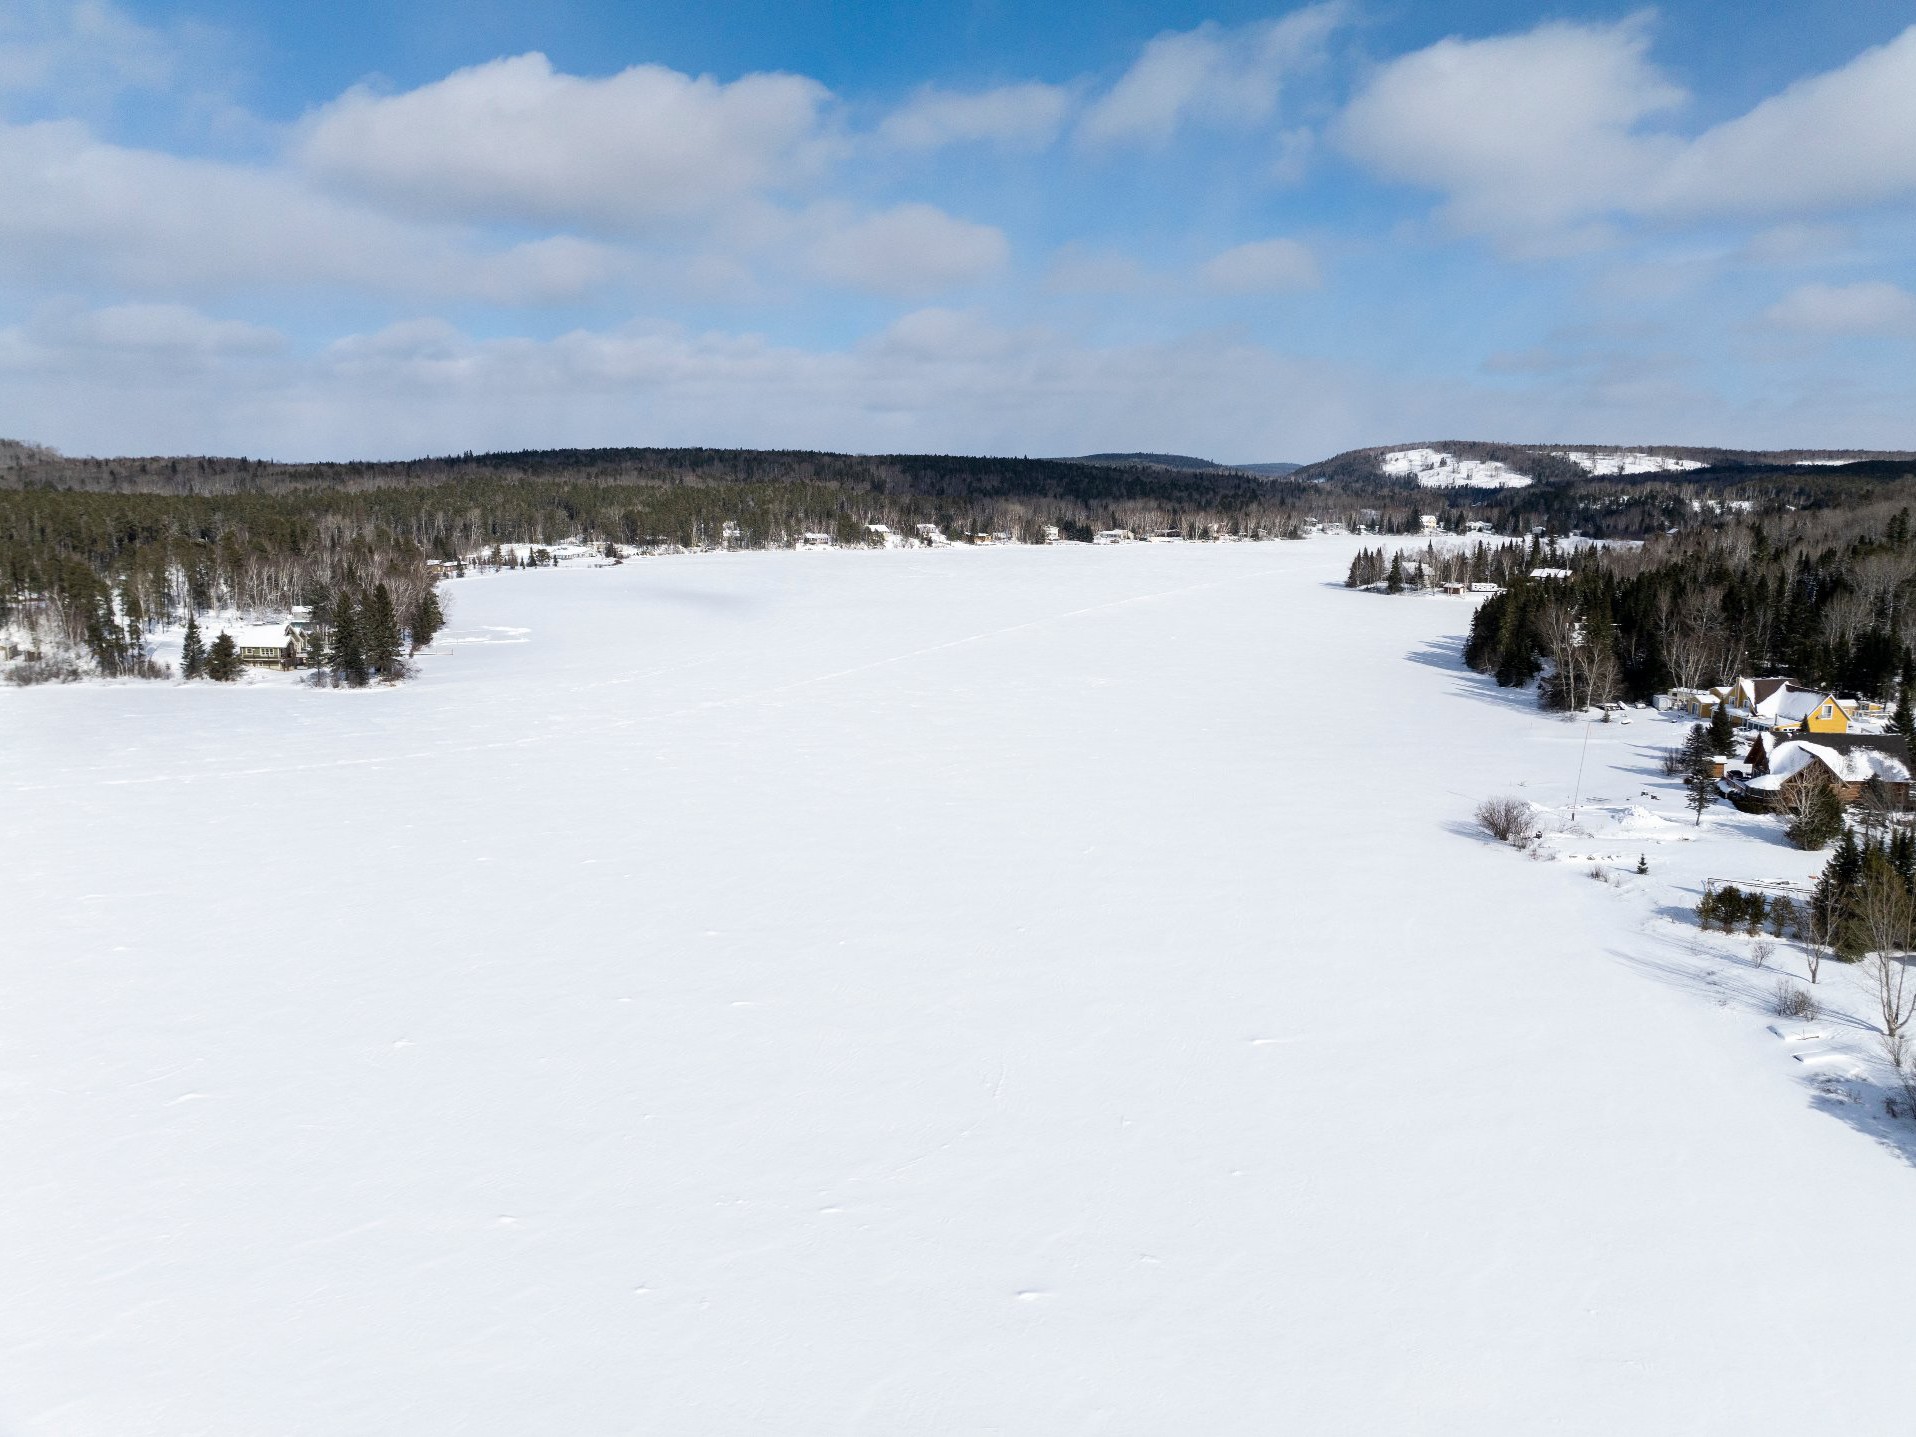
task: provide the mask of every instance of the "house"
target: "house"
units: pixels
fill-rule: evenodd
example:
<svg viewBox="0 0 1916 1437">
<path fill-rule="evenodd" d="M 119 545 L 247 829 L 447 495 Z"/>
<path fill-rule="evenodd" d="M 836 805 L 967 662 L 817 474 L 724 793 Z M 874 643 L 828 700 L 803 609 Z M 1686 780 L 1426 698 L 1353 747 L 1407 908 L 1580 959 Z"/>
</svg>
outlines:
<svg viewBox="0 0 1916 1437">
<path fill-rule="evenodd" d="M 310 634 L 301 632 L 290 621 L 274 624 L 241 626 L 237 630 L 221 628 L 221 633 L 231 635 L 240 661 L 249 666 L 288 670 L 302 667 L 308 660 L 311 650 Z"/>
<path fill-rule="evenodd" d="M 795 547 L 802 550 L 817 549 L 829 549 L 835 547 L 835 541 L 831 535 L 817 532 L 807 531 L 801 535 Z"/>
<path fill-rule="evenodd" d="M 1428 514 L 1419 515 L 1421 532 L 1425 534 L 1435 534 L 1440 530 L 1439 516 Z"/>
<path fill-rule="evenodd" d="M 1124 529 L 1112 529 L 1097 532 L 1094 536 L 1093 544 L 1114 544 L 1129 543 L 1134 541 L 1134 536 L 1131 531 Z"/>
<path fill-rule="evenodd" d="M 1467 534 L 1487 534 L 1493 532 L 1493 526 L 1489 521 L 1479 520 L 1471 520 L 1466 522 L 1464 529 Z"/>
<path fill-rule="evenodd" d="M 948 546 L 950 541 L 936 524 L 922 522 L 915 524 L 915 532 L 919 542 L 932 547 L 941 547 Z"/>
<path fill-rule="evenodd" d="M 903 547 L 903 537 L 882 523 L 867 523 L 866 528 L 874 544 L 887 549 Z"/>
<path fill-rule="evenodd" d="M 1784 677 L 1738 677 L 1728 686 L 1711 689 L 1738 719 L 1770 729 L 1792 732 L 1802 730 L 1818 734 L 1843 734 L 1850 729 L 1861 706 L 1859 700 L 1800 686 Z"/>
<path fill-rule="evenodd" d="M 1730 690 L 1729 686 L 1717 686 L 1709 688 L 1679 688 L 1671 691 L 1669 707 L 1679 709 L 1695 718 L 1707 720 L 1713 716 L 1717 707 L 1729 701 Z"/>
<path fill-rule="evenodd" d="M 1491 594 L 1504 592 L 1502 586 L 1495 583 L 1482 581 L 1477 581 L 1467 584 L 1468 591 L 1472 593 Z"/>
<path fill-rule="evenodd" d="M 1908 742 L 1900 735 L 1823 734 L 1807 741 L 1764 733 L 1752 743 L 1748 760 L 1751 777 L 1732 792 L 1733 799 L 1740 795 L 1745 801 L 1738 807 L 1773 808 L 1781 806 L 1796 786 L 1819 778 L 1829 783 L 1843 803 L 1854 803 L 1872 780 L 1879 783 L 1896 809 L 1907 809 L 1913 764 Z"/>
<path fill-rule="evenodd" d="M 1561 567 L 1537 567 L 1529 571 L 1529 578 L 1536 580 L 1564 580 L 1572 577 L 1572 570 Z"/>
<path fill-rule="evenodd" d="M 1790 731 L 1804 729 L 1812 733 L 1825 734 L 1848 732 L 1854 707 L 1834 695 L 1776 680 L 1739 680 L 1733 687 L 1729 701 L 1732 710 L 1765 727 Z"/>
</svg>

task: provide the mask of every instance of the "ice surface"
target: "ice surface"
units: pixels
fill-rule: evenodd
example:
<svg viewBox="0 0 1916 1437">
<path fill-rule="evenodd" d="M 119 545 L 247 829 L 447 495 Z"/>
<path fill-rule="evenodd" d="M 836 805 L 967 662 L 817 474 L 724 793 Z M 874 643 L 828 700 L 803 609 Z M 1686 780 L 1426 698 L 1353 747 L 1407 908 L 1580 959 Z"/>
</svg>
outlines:
<svg viewBox="0 0 1916 1437">
<path fill-rule="evenodd" d="M 1455 666 L 1464 606 L 1342 590 L 1352 542 L 697 556 L 450 582 L 448 640 L 415 684 L 365 692 L 129 684 L 0 692 L 1 1102 L 7 1136 L 0 1223 L 0 1429 L 14 1437 L 719 1433 L 1883 1433 L 1908 1430 L 1909 1167 L 1821 1098 L 1759 1005 L 1775 974 L 1697 979 L 1696 928 L 1655 917 L 1744 847 L 1787 878 L 1813 866 L 1728 809 L 1664 844 L 1654 756 L 1676 725 L 1566 725 Z M 1512 791 L 1565 814 L 1589 734 L 1578 824 L 1601 814 L 1621 864 L 1650 849 L 1642 893 L 1483 842 L 1467 821 L 1482 796 Z"/>
</svg>

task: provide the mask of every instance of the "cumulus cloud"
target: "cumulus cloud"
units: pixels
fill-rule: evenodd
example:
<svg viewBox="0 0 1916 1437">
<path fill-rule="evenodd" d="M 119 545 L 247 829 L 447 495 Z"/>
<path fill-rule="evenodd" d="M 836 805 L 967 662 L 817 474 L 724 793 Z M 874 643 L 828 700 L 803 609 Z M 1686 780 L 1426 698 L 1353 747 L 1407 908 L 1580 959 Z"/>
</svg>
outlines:
<svg viewBox="0 0 1916 1437">
<path fill-rule="evenodd" d="M 418 296 L 476 298 L 510 305 L 576 298 L 612 278 L 625 261 L 609 248 L 562 236 L 515 245 L 486 245 L 455 229 L 409 224 L 319 193 L 281 170 L 188 158 L 105 143 L 77 120 L 0 127 L 0 258 L 13 277 L 64 284 L 105 283 L 165 294 L 220 292 L 269 284 L 332 285 Z"/>
<path fill-rule="evenodd" d="M 926 150 L 957 143 L 987 142 L 1010 148 L 1040 149 L 1055 141 L 1072 103 L 1072 92 L 1060 86 L 1031 82 L 966 93 L 926 86 L 880 123 L 877 137 L 893 149 Z"/>
<path fill-rule="evenodd" d="M 914 203 L 855 218 L 836 206 L 822 207 L 815 214 L 824 219 L 825 231 L 812 241 L 806 257 L 812 274 L 829 282 L 876 293 L 904 296 L 926 295 L 984 280 L 1002 269 L 1009 257 L 1009 243 L 997 228 L 957 219 L 932 206 Z"/>
<path fill-rule="evenodd" d="M 1163 33 L 1148 43 L 1126 73 L 1086 111 L 1078 126 L 1079 138 L 1094 145 L 1124 142 L 1163 145 L 1188 123 L 1250 127 L 1274 116 L 1284 79 L 1316 60 L 1327 37 L 1342 19 L 1343 4 L 1328 2 L 1280 18 L 1229 29 L 1208 21 L 1189 31 Z"/>
<path fill-rule="evenodd" d="M 345 191 L 427 218 L 577 225 L 615 233 L 644 232 L 816 174 L 835 147 L 820 125 L 828 91 L 812 79 L 788 74 L 753 74 L 728 83 L 645 64 L 599 80 L 557 73 L 542 54 L 534 53 L 475 66 L 400 95 L 381 96 L 361 86 L 311 115 L 294 155 L 306 170 Z"/>
<path fill-rule="evenodd" d="M 1763 214 L 1785 211 L 1825 211 L 1863 206 L 1916 193 L 1916 25 L 1887 44 L 1866 51 L 1841 68 L 1800 81 L 1741 116 L 1712 128 L 1681 149 L 1660 176 L 1648 203 L 1659 211 L 1676 215 Z"/>
<path fill-rule="evenodd" d="M 1219 293 L 1244 295 L 1290 292 L 1314 288 L 1322 282 L 1316 258 L 1307 246 L 1291 238 L 1276 238 L 1239 245 L 1217 255 L 1200 267 L 1199 278 L 1206 288 Z"/>
<path fill-rule="evenodd" d="M 12 0 L 0 10 L 0 96 L 57 91 L 70 102 L 78 94 L 90 99 L 128 89 L 159 89 L 173 81 L 178 59 L 175 45 L 164 35 L 102 0 Z"/>
<path fill-rule="evenodd" d="M 1645 193 L 1674 146 L 1636 133 L 1638 122 L 1681 104 L 1684 94 L 1649 65 L 1647 22 L 1637 18 L 1610 27 L 1549 23 L 1523 35 L 1472 41 L 1449 39 L 1385 65 L 1347 106 L 1338 129 L 1339 144 L 1380 175 L 1445 192 L 1447 217 L 1460 229 L 1491 232 L 1552 227 L 1607 208 L 1623 197 Z"/>
<path fill-rule="evenodd" d="M 1478 40 L 1449 39 L 1384 65 L 1347 106 L 1336 129 L 1340 146 L 1374 173 L 1443 193 L 1443 217 L 1457 229 L 1509 238 L 1541 235 L 1620 215 L 1671 221 L 1826 212 L 1916 195 L 1916 26 L 1836 70 L 1804 80 L 1742 115 L 1690 137 L 1650 124 L 1679 110 L 1688 96 L 1649 60 L 1649 19 L 1638 16 L 1614 25 L 1544 24 L 1525 34 Z"/>
<path fill-rule="evenodd" d="M 1828 336 L 1874 335 L 1916 335 L 1916 296 L 1888 281 L 1867 281 L 1845 285 L 1809 284 L 1795 290 L 1765 312 L 1765 320 L 1779 328 Z"/>
</svg>

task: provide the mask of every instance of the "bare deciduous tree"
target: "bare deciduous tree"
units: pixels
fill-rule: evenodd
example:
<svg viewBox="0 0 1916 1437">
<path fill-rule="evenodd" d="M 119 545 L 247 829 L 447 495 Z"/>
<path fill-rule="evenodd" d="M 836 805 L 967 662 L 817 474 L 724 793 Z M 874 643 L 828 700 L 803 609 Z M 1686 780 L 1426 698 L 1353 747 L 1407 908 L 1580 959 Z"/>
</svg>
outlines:
<svg viewBox="0 0 1916 1437">
<path fill-rule="evenodd" d="M 1488 799 L 1479 805 L 1475 814 L 1477 822 L 1493 837 L 1501 842 L 1508 842 L 1527 835 L 1530 830 L 1530 805 L 1522 799 L 1507 796 Z"/>
<path fill-rule="evenodd" d="M 1899 874 L 1874 854 L 1867 866 L 1854 903 L 1854 920 L 1865 951 L 1864 977 L 1876 1001 L 1882 1032 L 1890 1039 L 1900 1037 L 1916 1013 L 1916 974 L 1912 974 L 1906 956 L 1916 935 L 1916 903 Z"/>
</svg>

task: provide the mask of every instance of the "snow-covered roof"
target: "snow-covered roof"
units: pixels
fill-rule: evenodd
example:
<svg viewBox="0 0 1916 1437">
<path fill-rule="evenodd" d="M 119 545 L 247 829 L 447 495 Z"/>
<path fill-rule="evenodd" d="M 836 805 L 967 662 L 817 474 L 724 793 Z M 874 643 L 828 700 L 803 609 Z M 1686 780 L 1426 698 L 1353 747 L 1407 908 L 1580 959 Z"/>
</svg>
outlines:
<svg viewBox="0 0 1916 1437">
<path fill-rule="evenodd" d="M 1835 704 L 1847 715 L 1851 711 L 1850 706 L 1814 690 L 1791 687 L 1773 693 L 1756 706 L 1756 712 L 1763 717 L 1781 721 L 1801 722 L 1817 711 L 1826 701 Z"/>
<path fill-rule="evenodd" d="M 1529 577 L 1535 579 L 1563 579 L 1572 577 L 1572 569 L 1557 567 L 1538 567 L 1529 571 Z"/>
<path fill-rule="evenodd" d="M 1893 755 L 1878 749 L 1860 748 L 1841 749 L 1812 741 L 1797 740 L 1779 744 L 1770 756 L 1768 773 L 1751 779 L 1748 787 L 1762 791 L 1779 790 L 1786 781 L 1819 762 L 1841 781 L 1859 783 L 1875 778 L 1888 782 L 1909 782 L 1911 777 L 1908 765 Z"/>
<path fill-rule="evenodd" d="M 283 622 L 278 624 L 252 625 L 224 629 L 239 648 L 264 648 L 281 649 L 291 641 L 289 626 Z"/>
</svg>

